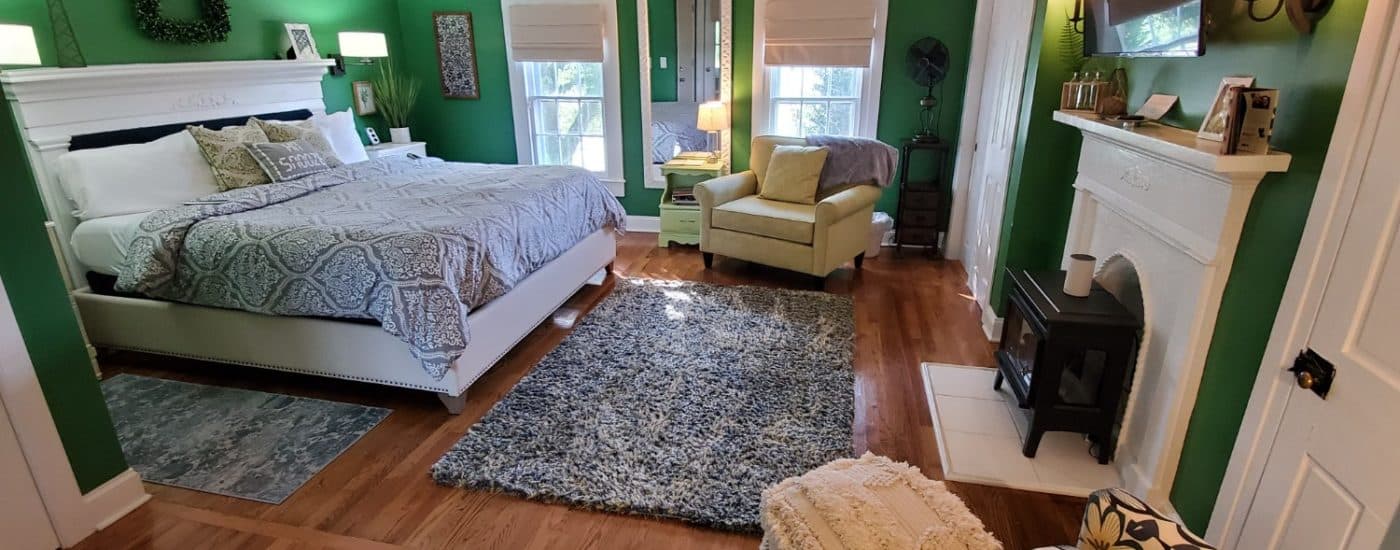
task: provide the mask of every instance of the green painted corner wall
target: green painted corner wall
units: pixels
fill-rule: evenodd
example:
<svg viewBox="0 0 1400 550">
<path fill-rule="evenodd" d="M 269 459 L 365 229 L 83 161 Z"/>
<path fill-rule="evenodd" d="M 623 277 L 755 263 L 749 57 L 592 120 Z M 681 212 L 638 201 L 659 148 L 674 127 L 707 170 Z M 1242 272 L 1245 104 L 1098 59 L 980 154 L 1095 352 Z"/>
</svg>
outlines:
<svg viewBox="0 0 1400 550">
<path fill-rule="evenodd" d="M 0 166 L 7 167 L 0 193 L 0 229 L 8 236 L 0 245 L 0 269 L 31 358 L 81 489 L 86 493 L 127 468 L 118 445 L 99 390 L 43 224 L 46 216 L 15 127 L 13 114 L 7 106 L 0 111 Z M 109 0 L 65 0 L 73 30 L 89 65 L 127 63 L 272 59 L 286 49 L 283 22 L 309 23 L 322 55 L 337 51 L 337 31 L 362 30 L 385 32 L 395 53 L 399 52 L 399 13 L 393 0 L 284 1 L 280 0 L 243 0 L 230 6 L 232 31 L 227 42 L 205 45 L 177 45 L 152 41 L 137 31 L 130 2 Z M 3 0 L 0 4 L 0 22 L 33 25 L 43 62 L 50 66 L 58 64 L 45 0 Z M 351 65 L 347 76 L 322 81 L 328 109 L 343 110 L 351 104 L 351 81 L 373 77 L 375 68 Z M 178 17 L 195 15 L 197 2 L 163 2 L 168 14 Z M 374 116 L 368 122 L 387 130 Z"/>
<path fill-rule="evenodd" d="M 675 102 L 678 97 L 678 88 L 676 62 L 678 51 L 676 0 L 647 0 L 649 25 L 648 29 L 651 79 L 651 102 Z M 668 61 L 666 69 L 661 68 L 658 60 L 662 57 L 666 57 Z"/>
<path fill-rule="evenodd" d="M 1291 267 L 1329 143 L 1366 7 L 1365 2 L 1335 3 L 1312 36 L 1299 36 L 1282 16 L 1265 24 L 1248 21 L 1227 3 L 1212 3 L 1209 8 L 1214 21 L 1204 57 L 1181 59 L 1090 60 L 1089 68 L 1109 68 L 1120 62 L 1129 72 L 1130 105 L 1140 105 L 1152 92 L 1180 95 L 1180 103 L 1164 121 L 1185 128 L 1197 128 L 1223 76 L 1252 73 L 1260 85 L 1279 88 L 1283 97 L 1272 144 L 1294 155 L 1289 173 L 1267 176 L 1253 199 L 1224 296 L 1171 495 L 1173 505 L 1193 530 L 1206 530 Z M 1021 136 L 1013 166 L 998 267 L 1055 268 L 1060 262 L 1067 225 L 1077 155 L 1067 154 L 1065 143 L 1079 143 L 1077 133 L 1049 119 L 1058 102 L 1059 85 L 1073 70 L 1058 50 L 1058 38 L 1070 3 L 1066 0 L 1049 0 L 1041 5 L 1028 77 L 1028 88 L 1023 106 Z M 1002 312 L 1000 280 L 993 291 Z"/>
<path fill-rule="evenodd" d="M 8 108 L 0 108 L 0 166 L 6 167 L 0 183 L 0 230 L 6 237 L 0 240 L 0 274 L 29 356 L 80 489 L 86 493 L 123 472 L 127 467 L 95 376 L 85 343 L 45 227 L 46 216 L 23 151 L 14 117 Z"/>
<path fill-rule="evenodd" d="M 1253 198 L 1225 292 L 1172 493 L 1173 504 L 1193 529 L 1203 530 L 1208 523 L 1250 395 L 1307 218 L 1340 106 L 1366 7 L 1365 1 L 1335 3 L 1312 36 L 1298 36 L 1284 16 L 1260 25 L 1233 14 L 1227 5 L 1213 4 L 1209 11 L 1217 22 L 1203 58 L 1179 60 L 1137 59 L 1129 64 L 1131 104 L 1140 104 L 1152 91 L 1180 95 L 1180 106 L 1169 115 L 1168 122 L 1187 128 L 1198 127 L 1222 77 L 1234 74 L 1256 75 L 1259 85 L 1281 89 L 1280 107 L 1272 145 L 1294 155 L 1290 171 L 1265 178 Z"/>
<path fill-rule="evenodd" d="M 951 63 L 948 79 L 934 92 L 944 106 L 938 127 L 940 135 L 956 150 L 961 118 L 976 7 L 976 0 L 954 0 L 935 3 L 924 0 L 889 0 L 880 97 L 880 113 L 876 138 L 897 147 L 904 138 L 912 137 L 919 127 L 919 100 L 928 91 L 908 78 L 905 71 L 905 60 L 908 47 L 921 37 L 932 36 L 942 40 L 949 48 Z M 739 171 L 747 169 L 752 135 L 752 95 L 754 0 L 734 0 L 734 96 L 732 113 L 733 169 Z M 892 185 L 881 197 L 875 208 L 896 215 L 898 188 Z M 952 177 L 951 157 L 945 176 Z"/>
</svg>

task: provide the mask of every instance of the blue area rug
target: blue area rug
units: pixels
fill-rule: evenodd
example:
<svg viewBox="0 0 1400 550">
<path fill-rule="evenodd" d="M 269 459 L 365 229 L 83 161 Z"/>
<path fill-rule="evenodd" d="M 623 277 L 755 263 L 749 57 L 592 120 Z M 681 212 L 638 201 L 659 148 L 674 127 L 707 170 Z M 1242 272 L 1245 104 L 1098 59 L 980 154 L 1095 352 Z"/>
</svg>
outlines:
<svg viewBox="0 0 1400 550">
<path fill-rule="evenodd" d="M 273 504 L 281 503 L 392 412 L 387 409 L 247 390 L 210 386 L 131 375 L 119 375 L 104 381 L 101 385 L 127 461 L 146 481 Z"/>
</svg>

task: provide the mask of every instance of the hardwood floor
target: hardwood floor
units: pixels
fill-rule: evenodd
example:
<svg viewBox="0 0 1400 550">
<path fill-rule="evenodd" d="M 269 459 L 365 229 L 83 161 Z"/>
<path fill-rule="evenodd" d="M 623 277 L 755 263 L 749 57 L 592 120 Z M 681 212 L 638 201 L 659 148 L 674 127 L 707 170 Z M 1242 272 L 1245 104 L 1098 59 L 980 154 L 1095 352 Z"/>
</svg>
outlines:
<svg viewBox="0 0 1400 550">
<path fill-rule="evenodd" d="M 696 549 L 757 547 L 757 537 L 691 527 L 684 523 L 586 511 L 484 492 L 439 487 L 429 479 L 428 468 L 451 446 L 544 355 L 567 336 L 571 325 L 610 292 L 612 280 L 602 287 L 585 287 L 474 386 L 464 414 L 451 417 L 431 393 L 137 354 L 117 353 L 103 357 L 103 374 L 129 373 L 389 407 L 394 413 L 280 506 L 149 484 L 154 500 L 81 544 L 80 549 L 165 548 L 508 548 L 512 549 L 637 548 Z M 992 349 L 981 333 L 978 310 L 966 289 L 961 266 L 954 262 L 927 260 L 907 251 L 903 259 L 889 251 L 865 261 L 863 272 L 846 267 L 828 278 L 826 290 L 855 296 L 857 329 L 855 447 L 912 463 L 934 479 L 942 475 L 919 372 L 920 361 L 990 366 Z M 948 483 L 1009 550 L 1071 542 L 1077 533 L 1083 500 L 959 483 Z M 811 288 L 804 276 L 719 257 L 707 272 L 695 247 L 656 248 L 654 234 L 634 233 L 621 240 L 614 272 L 620 276 L 683 279 L 716 283 Z"/>
</svg>

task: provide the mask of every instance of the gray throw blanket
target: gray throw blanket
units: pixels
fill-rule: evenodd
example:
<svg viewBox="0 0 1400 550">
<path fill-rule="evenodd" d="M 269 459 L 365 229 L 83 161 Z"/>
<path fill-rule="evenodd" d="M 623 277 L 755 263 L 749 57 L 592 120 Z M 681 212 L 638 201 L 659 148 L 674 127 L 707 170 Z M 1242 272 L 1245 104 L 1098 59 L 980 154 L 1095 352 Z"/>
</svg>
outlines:
<svg viewBox="0 0 1400 550">
<path fill-rule="evenodd" d="M 513 289 L 517 283 L 591 234 L 606 227 L 624 228 L 626 212 L 603 184 L 588 171 L 571 167 L 482 165 L 398 157 L 357 163 L 289 182 L 238 189 L 152 213 L 142 221 L 119 273 L 116 289 L 174 301 L 276 315 L 376 319 L 386 331 L 404 340 L 432 377 L 440 380 L 469 343 L 467 312 Z"/>
<path fill-rule="evenodd" d="M 877 140 L 854 137 L 819 135 L 812 135 L 805 138 L 808 145 L 826 147 L 830 150 L 819 179 L 818 190 L 824 191 L 857 183 L 873 182 L 880 187 L 888 187 L 893 181 L 898 161 L 898 153 L 895 148 Z"/>
</svg>

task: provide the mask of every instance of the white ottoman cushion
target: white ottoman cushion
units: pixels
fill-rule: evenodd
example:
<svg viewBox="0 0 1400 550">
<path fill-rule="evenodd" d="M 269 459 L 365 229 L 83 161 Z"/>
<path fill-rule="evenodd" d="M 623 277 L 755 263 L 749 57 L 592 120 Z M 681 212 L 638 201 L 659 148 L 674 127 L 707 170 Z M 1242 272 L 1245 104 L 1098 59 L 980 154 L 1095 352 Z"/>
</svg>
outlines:
<svg viewBox="0 0 1400 550">
<path fill-rule="evenodd" d="M 787 479 L 764 491 L 762 496 L 761 521 L 765 534 L 761 548 L 765 550 L 870 549 L 1001 549 L 1001 545 L 984 527 L 959 498 L 948 491 L 943 483 L 927 479 L 914 467 L 866 452 L 860 459 L 840 459 L 801 476 Z"/>
</svg>

